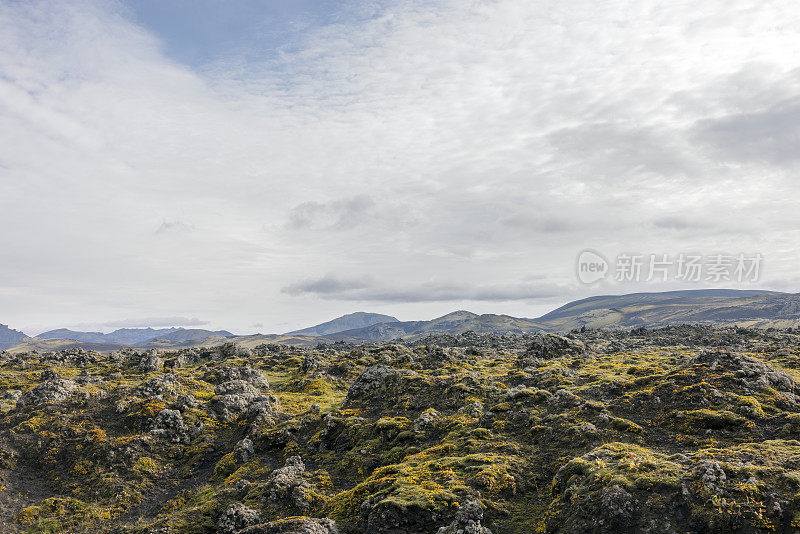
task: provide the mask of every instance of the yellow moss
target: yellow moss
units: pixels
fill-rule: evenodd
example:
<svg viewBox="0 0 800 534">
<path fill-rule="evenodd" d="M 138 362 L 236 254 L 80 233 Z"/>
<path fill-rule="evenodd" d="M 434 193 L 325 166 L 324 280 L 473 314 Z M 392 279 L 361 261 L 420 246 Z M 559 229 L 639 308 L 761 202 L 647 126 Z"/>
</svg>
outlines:
<svg viewBox="0 0 800 534">
<path fill-rule="evenodd" d="M 162 471 L 162 467 L 152 458 L 144 456 L 137 459 L 132 468 L 132 470 L 142 475 L 152 476 L 156 476 Z"/>
</svg>

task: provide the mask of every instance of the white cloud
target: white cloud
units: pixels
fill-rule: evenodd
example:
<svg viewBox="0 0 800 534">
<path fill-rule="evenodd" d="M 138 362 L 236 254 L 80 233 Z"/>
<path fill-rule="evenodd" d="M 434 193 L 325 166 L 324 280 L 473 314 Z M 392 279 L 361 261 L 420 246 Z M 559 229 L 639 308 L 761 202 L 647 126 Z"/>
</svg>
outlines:
<svg viewBox="0 0 800 534">
<path fill-rule="evenodd" d="M 612 255 L 623 249 L 647 252 L 759 250 L 776 284 L 793 276 L 797 235 L 796 129 L 800 11 L 792 2 L 743 0 L 703 2 L 575 1 L 396 2 L 348 22 L 313 30 L 297 47 L 260 62 L 234 58 L 193 71 L 162 56 L 158 39 L 132 23 L 114 1 L 14 2 L 0 4 L 0 224 L 7 230 L 0 235 L 0 304 L 10 324 L 104 322 L 108 317 L 195 314 L 213 319 L 213 326 L 248 329 L 256 318 L 267 329 L 287 320 L 302 327 L 314 315 L 352 312 L 348 302 L 306 291 L 280 291 L 331 273 L 367 273 L 376 286 L 361 297 L 386 303 L 385 313 L 431 314 L 517 291 L 534 298 L 525 277 L 544 274 L 549 288 L 572 284 L 574 254 L 588 246 Z M 525 307 L 495 304 L 493 311 L 525 313 Z M 424 286 L 431 280 L 446 280 L 449 288 Z"/>
<path fill-rule="evenodd" d="M 574 288 L 564 285 L 560 286 L 543 282 L 527 282 L 515 284 L 467 284 L 438 280 L 427 281 L 416 285 L 398 285 L 397 283 L 376 281 L 371 277 L 346 278 L 328 274 L 320 279 L 301 282 L 285 287 L 283 292 L 294 295 L 314 295 L 324 299 L 369 302 L 405 302 L 409 303 L 466 301 L 487 302 L 526 301 L 546 298 L 563 297 L 574 293 Z"/>
<path fill-rule="evenodd" d="M 209 321 L 204 321 L 194 317 L 191 318 L 179 316 L 174 316 L 170 317 L 149 317 L 109 321 L 103 324 L 104 327 L 129 328 L 160 327 L 171 327 L 175 326 L 190 327 L 207 325 Z"/>
</svg>

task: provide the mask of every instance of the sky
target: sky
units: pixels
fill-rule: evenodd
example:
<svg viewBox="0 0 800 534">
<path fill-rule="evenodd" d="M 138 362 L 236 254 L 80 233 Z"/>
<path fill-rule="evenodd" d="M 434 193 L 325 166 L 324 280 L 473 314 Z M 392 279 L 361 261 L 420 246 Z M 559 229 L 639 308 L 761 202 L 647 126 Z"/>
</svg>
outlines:
<svg viewBox="0 0 800 534">
<path fill-rule="evenodd" d="M 238 333 L 289 331 L 354 311 L 386 312 L 403 320 L 428 319 L 459 309 L 533 318 L 570 300 L 591 295 L 686 288 L 729 287 L 800 292 L 797 244 L 800 240 L 800 8 L 791 0 L 625 1 L 478 0 L 472 1 L 327 1 L 0 0 L 0 272 L 0 322 L 30 334 L 56 327 L 109 331 L 119 327 L 170 326 L 225 328 Z M 678 256 L 760 255 L 759 273 L 751 279 L 614 278 L 622 256 Z M 589 285 L 576 277 L 576 258 L 588 248 L 607 260 L 610 275 Z"/>
</svg>

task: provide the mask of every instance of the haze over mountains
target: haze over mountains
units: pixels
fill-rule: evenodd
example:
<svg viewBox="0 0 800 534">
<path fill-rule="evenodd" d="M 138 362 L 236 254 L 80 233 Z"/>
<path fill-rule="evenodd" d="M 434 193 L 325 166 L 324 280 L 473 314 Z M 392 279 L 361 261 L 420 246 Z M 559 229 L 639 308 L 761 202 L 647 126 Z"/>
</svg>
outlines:
<svg viewBox="0 0 800 534">
<path fill-rule="evenodd" d="M 513 334 L 566 331 L 582 328 L 628 329 L 642 326 L 653 327 L 689 323 L 783 328 L 800 327 L 800 294 L 763 291 L 720 290 L 713 289 L 597 296 L 571 302 L 537 318 L 523 318 L 494 314 L 477 314 L 466 311 L 456 311 L 431 320 L 399 321 L 394 317 L 376 313 L 356 312 L 310 327 L 281 334 L 237 336 L 225 330 L 214 331 L 201 329 L 169 328 L 120 329 L 107 334 L 96 332 L 78 332 L 66 329 L 52 330 L 30 339 L 22 333 L 0 324 L 0 348 L 13 348 L 17 350 L 54 350 L 76 346 L 94 350 L 113 350 L 122 346 L 169 348 L 217 344 L 232 340 L 248 345 L 270 342 L 303 345 L 342 341 L 356 343 L 389 341 L 395 339 L 416 340 L 431 334 L 457 334 L 469 331 L 480 333 Z"/>
</svg>

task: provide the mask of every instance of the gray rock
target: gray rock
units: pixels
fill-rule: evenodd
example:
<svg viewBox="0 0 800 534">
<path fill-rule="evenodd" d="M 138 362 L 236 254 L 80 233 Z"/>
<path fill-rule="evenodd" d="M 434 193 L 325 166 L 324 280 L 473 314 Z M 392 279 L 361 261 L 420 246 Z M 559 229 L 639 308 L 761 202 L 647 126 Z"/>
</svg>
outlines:
<svg viewBox="0 0 800 534">
<path fill-rule="evenodd" d="M 481 525 L 484 513 L 483 507 L 477 499 L 468 499 L 462 503 L 455 515 L 453 522 L 450 525 L 438 528 L 437 534 L 492 534 L 491 530 Z"/>
<path fill-rule="evenodd" d="M 581 398 L 565 389 L 560 389 L 548 399 L 548 405 L 554 408 L 567 408 L 580 406 L 583 402 Z"/>
<path fill-rule="evenodd" d="M 215 387 L 215 395 L 211 400 L 210 408 L 224 420 L 228 421 L 246 413 L 258 420 L 273 419 L 277 413 L 278 402 L 276 397 L 263 394 L 249 382 L 244 380 L 231 380 Z"/>
<path fill-rule="evenodd" d="M 271 395 L 264 397 L 260 397 L 256 399 L 248 406 L 247 415 L 256 423 L 272 422 L 275 420 L 279 413 L 280 404 L 278 398 L 273 395 Z"/>
<path fill-rule="evenodd" d="M 422 413 L 413 423 L 413 428 L 415 432 L 420 432 L 433 427 L 436 421 L 440 417 L 437 411 L 431 408 Z"/>
<path fill-rule="evenodd" d="M 386 365 L 378 364 L 367 368 L 361 373 L 349 388 L 347 398 L 351 400 L 365 396 L 367 393 L 374 394 L 382 389 L 398 383 L 402 379 L 415 378 L 419 376 L 416 372 L 403 369 L 397 369 Z"/>
<path fill-rule="evenodd" d="M 237 534 L 340 534 L 334 521 L 327 518 L 292 517 L 247 528 Z"/>
<path fill-rule="evenodd" d="M 24 392 L 19 398 L 17 402 L 17 407 L 46 403 L 58 403 L 68 399 L 77 388 L 77 384 L 73 380 L 62 378 L 56 374 L 53 370 L 47 370 L 42 373 L 43 381 L 32 389 Z"/>
<path fill-rule="evenodd" d="M 145 372 L 149 372 L 160 371 L 163 369 L 164 363 L 162 359 L 158 356 L 156 350 L 150 350 L 143 355 L 140 360 L 138 365 L 139 369 Z"/>
<path fill-rule="evenodd" d="M 132 393 L 143 398 L 157 398 L 162 399 L 165 397 L 174 397 L 183 392 L 183 388 L 177 375 L 173 373 L 168 373 L 153 377 L 141 383 Z"/>
<path fill-rule="evenodd" d="M 243 358 L 245 359 L 253 357 L 253 352 L 249 349 L 241 346 L 233 342 L 227 342 L 217 347 L 216 351 L 221 359 L 236 358 Z"/>
<path fill-rule="evenodd" d="M 570 355 L 578 355 L 583 354 L 586 350 L 585 344 L 581 341 L 554 334 L 546 334 L 537 336 L 519 357 L 519 364 L 524 367 L 529 360 L 542 359 L 550 359 Z"/>
<path fill-rule="evenodd" d="M 601 503 L 606 514 L 619 522 L 622 522 L 633 515 L 635 510 L 634 504 L 634 500 L 631 494 L 617 484 L 612 486 L 603 488 L 600 497 Z"/>
<path fill-rule="evenodd" d="M 216 367 L 208 373 L 205 378 L 208 382 L 219 384 L 232 381 L 243 381 L 260 390 L 265 390 L 269 388 L 268 380 L 262 371 L 248 366 L 241 366 L 237 367 L 224 365 Z"/>
<path fill-rule="evenodd" d="M 237 534 L 247 527 L 260 523 L 260 517 L 258 513 L 240 503 L 233 503 L 228 506 L 218 520 L 216 530 L 217 534 Z"/>
<path fill-rule="evenodd" d="M 705 491 L 712 495 L 721 495 L 724 489 L 724 484 L 727 477 L 719 461 L 713 460 L 703 460 L 690 471 L 690 477 L 700 482 Z"/>
<path fill-rule="evenodd" d="M 254 452 L 254 448 L 252 440 L 248 438 L 244 438 L 237 443 L 234 449 L 234 452 L 237 453 L 242 462 L 246 462 L 253 456 Z"/>
<path fill-rule="evenodd" d="M 785 372 L 773 368 L 761 361 L 754 358 L 733 352 L 721 351 L 703 351 L 689 362 L 689 365 L 702 365 L 717 373 L 730 372 L 733 376 L 744 388 L 754 391 L 760 391 L 770 387 L 787 394 L 796 403 L 795 395 L 798 391 L 797 385 L 793 378 Z"/>
<path fill-rule="evenodd" d="M 185 423 L 180 412 L 172 409 L 165 409 L 157 414 L 150 429 L 151 434 L 163 437 L 175 443 L 190 443 L 189 428 Z"/>
<path fill-rule="evenodd" d="M 319 369 L 322 364 L 322 360 L 317 356 L 313 354 L 309 354 L 304 357 L 301 367 L 302 373 L 307 374 L 313 374 Z"/>
<path fill-rule="evenodd" d="M 284 467 L 273 470 L 268 477 L 265 486 L 268 492 L 268 497 L 270 501 L 290 500 L 299 509 L 304 511 L 310 509 L 312 498 L 310 494 L 311 486 L 306 476 L 305 466 L 300 456 L 292 456 L 286 460 Z"/>
<path fill-rule="evenodd" d="M 464 413 L 473 417 L 481 417 L 484 412 L 484 405 L 480 400 L 476 400 L 471 403 L 463 407 L 458 410 L 460 413 Z"/>
</svg>

